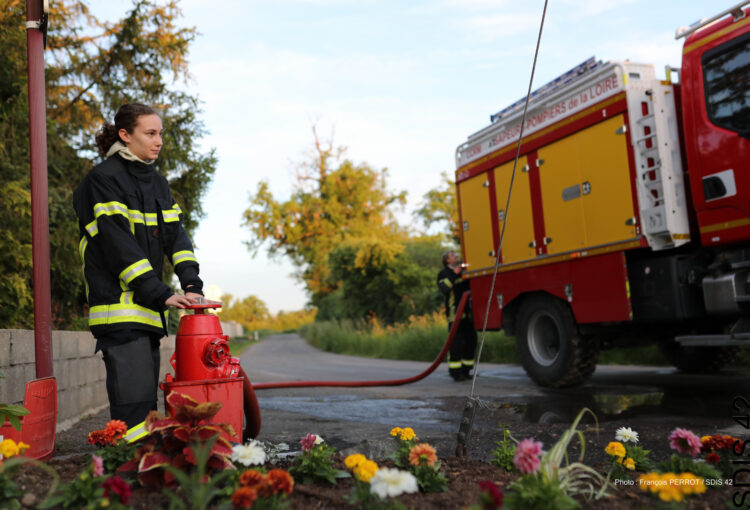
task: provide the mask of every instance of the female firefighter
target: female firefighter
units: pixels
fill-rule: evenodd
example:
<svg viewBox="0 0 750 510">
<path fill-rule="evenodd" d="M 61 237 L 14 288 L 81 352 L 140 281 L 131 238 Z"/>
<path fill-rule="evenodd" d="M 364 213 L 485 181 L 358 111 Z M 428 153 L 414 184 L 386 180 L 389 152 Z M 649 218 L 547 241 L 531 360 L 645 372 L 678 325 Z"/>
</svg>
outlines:
<svg viewBox="0 0 750 510">
<path fill-rule="evenodd" d="M 129 428 L 140 423 L 156 405 L 160 361 L 159 350 L 160 338 L 166 334 L 166 310 L 168 306 L 183 308 L 202 295 L 202 282 L 191 242 L 181 223 L 181 209 L 172 197 L 166 179 L 152 167 L 162 147 L 162 121 L 151 106 L 134 103 L 121 106 L 115 116 L 114 125 L 105 122 L 96 135 L 96 143 L 101 156 L 107 157 L 84 178 L 74 193 L 74 204 L 81 232 L 79 248 L 89 304 L 89 326 L 96 340 L 96 352 L 102 350 L 106 371 L 106 382 L 111 418 L 124 421 Z M 162 267 L 165 254 L 171 262 L 185 295 L 175 294 L 162 280 Z"/>
</svg>

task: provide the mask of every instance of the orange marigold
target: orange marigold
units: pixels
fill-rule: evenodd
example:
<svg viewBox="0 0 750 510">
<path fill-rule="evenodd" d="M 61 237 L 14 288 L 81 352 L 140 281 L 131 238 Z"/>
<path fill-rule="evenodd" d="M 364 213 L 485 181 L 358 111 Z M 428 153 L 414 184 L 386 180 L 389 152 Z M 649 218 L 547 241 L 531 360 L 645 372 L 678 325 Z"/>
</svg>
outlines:
<svg viewBox="0 0 750 510">
<path fill-rule="evenodd" d="M 287 494 L 291 494 L 295 482 L 288 472 L 282 469 L 273 469 L 268 472 L 267 477 L 268 483 L 271 489 L 274 494 L 281 492 Z"/>
<path fill-rule="evenodd" d="M 253 505 L 257 498 L 257 493 L 254 488 L 248 487 L 240 487 L 232 494 L 231 500 L 235 508 L 239 508 L 250 509 Z"/>
<path fill-rule="evenodd" d="M 242 473 L 239 478 L 239 485 L 246 487 L 256 488 L 261 485 L 264 485 L 266 481 L 266 478 L 264 474 L 254 469 L 250 469 Z"/>
<path fill-rule="evenodd" d="M 126 423 L 120 420 L 112 420 L 107 423 L 105 431 L 111 437 L 114 442 L 124 437 L 127 432 L 127 427 Z"/>
<path fill-rule="evenodd" d="M 409 461 L 411 465 L 417 466 L 423 464 L 423 463 L 429 466 L 433 466 L 437 460 L 436 450 L 430 445 L 426 443 L 421 443 L 414 446 L 409 453 Z"/>
</svg>

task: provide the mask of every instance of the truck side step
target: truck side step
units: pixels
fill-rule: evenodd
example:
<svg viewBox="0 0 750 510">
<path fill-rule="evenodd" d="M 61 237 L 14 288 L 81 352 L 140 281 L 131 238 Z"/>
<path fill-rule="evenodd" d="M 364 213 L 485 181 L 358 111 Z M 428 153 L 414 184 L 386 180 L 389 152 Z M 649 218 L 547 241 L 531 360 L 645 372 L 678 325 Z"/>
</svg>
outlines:
<svg viewBox="0 0 750 510">
<path fill-rule="evenodd" d="M 697 347 L 720 346 L 746 346 L 750 345 L 750 333 L 741 333 L 736 335 L 702 335 L 680 336 L 676 337 L 675 341 L 684 347 Z"/>
</svg>

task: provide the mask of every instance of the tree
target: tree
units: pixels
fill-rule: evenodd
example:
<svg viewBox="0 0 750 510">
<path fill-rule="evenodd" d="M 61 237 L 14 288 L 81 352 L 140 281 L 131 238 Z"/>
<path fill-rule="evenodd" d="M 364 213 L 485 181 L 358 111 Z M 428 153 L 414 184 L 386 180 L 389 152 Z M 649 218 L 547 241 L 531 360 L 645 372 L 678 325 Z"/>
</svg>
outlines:
<svg viewBox="0 0 750 510">
<path fill-rule="evenodd" d="M 269 319 L 270 315 L 269 311 L 265 303 L 257 297 L 252 295 L 236 301 L 230 293 L 222 296 L 221 300 L 224 305 L 218 315 L 222 321 L 235 321 L 252 330 L 254 324 Z"/>
<path fill-rule="evenodd" d="M 442 223 L 444 228 L 447 230 L 446 237 L 453 242 L 456 246 L 460 246 L 460 228 L 455 185 L 453 181 L 449 176 L 447 172 L 441 172 L 441 185 L 425 193 L 420 208 L 415 211 L 414 216 L 421 220 L 427 230 L 436 223 Z"/>
<path fill-rule="evenodd" d="M 372 237 L 351 239 L 343 242 L 332 251 L 329 258 L 330 278 L 336 282 L 338 289 L 321 300 L 317 318 L 321 320 L 346 318 L 361 319 L 372 317 L 389 324 L 406 320 L 410 315 L 422 315 L 437 310 L 441 304 L 435 281 L 436 276 L 441 266 L 440 255 L 443 249 L 440 238 L 436 236 L 411 238 L 406 240 L 385 240 Z"/>
<path fill-rule="evenodd" d="M 350 160 L 342 158 L 345 148 L 334 148 L 332 141 L 321 142 L 313 126 L 314 148 L 308 159 L 300 165 L 292 195 L 287 201 L 279 201 L 271 193 L 266 181 L 259 182 L 256 195 L 250 197 L 250 206 L 244 213 L 244 224 L 253 233 L 253 240 L 247 243 L 251 252 L 256 253 L 262 246 L 266 246 L 270 255 L 287 255 L 300 269 L 295 275 L 304 282 L 314 305 L 337 288 L 337 282 L 330 278 L 328 256 L 335 247 L 348 240 L 361 238 L 394 239 L 405 235 L 393 218 L 391 206 L 405 203 L 406 192 L 392 193 L 386 187 L 387 169 L 377 170 L 364 163 L 356 165 Z"/>
<path fill-rule="evenodd" d="M 176 81 L 187 78 L 187 53 L 189 44 L 195 36 L 195 28 L 178 28 L 175 24 L 180 14 L 175 0 L 161 4 L 150 0 L 134 1 L 132 10 L 120 21 L 102 22 L 94 18 L 83 0 L 61 0 L 52 3 L 46 54 L 48 171 L 53 327 L 70 327 L 81 313 L 85 299 L 78 249 L 79 233 L 72 202 L 72 191 L 95 162 L 93 147 L 94 133 L 104 120 L 112 118 L 117 107 L 124 102 L 137 101 L 153 104 L 160 108 L 167 136 L 156 168 L 169 179 L 173 194 L 185 213 L 188 232 L 194 229 L 203 213 L 200 200 L 216 168 L 215 152 L 199 153 L 195 145 L 205 132 L 200 119 L 197 98 L 176 89 Z M 33 312 L 31 273 L 31 243 L 25 23 L 25 3 L 21 0 L 0 0 L 0 116 L 0 238 L 0 268 L 4 271 L 0 283 L 0 327 L 33 327 Z"/>
</svg>

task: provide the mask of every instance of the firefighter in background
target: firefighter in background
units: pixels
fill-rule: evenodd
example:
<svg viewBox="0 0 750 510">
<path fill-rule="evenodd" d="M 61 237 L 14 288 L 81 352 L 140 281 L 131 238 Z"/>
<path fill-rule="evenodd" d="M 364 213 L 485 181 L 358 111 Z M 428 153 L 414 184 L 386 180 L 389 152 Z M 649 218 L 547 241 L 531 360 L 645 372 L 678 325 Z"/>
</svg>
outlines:
<svg viewBox="0 0 750 510">
<path fill-rule="evenodd" d="M 477 337 L 472 318 L 470 299 L 460 320 L 457 333 L 449 353 L 449 373 L 455 381 L 462 381 L 470 378 L 472 374 Z M 464 267 L 458 255 L 453 251 L 448 251 L 442 255 L 443 268 L 437 275 L 437 286 L 445 297 L 445 310 L 449 322 L 448 326 L 449 330 L 456 315 L 457 307 L 463 293 L 469 291 L 469 282 L 461 277 Z"/>
<path fill-rule="evenodd" d="M 162 146 L 162 122 L 156 111 L 147 105 L 133 103 L 120 106 L 113 124 L 105 123 L 96 135 L 97 149 L 106 159 L 95 167 L 82 181 L 74 193 L 74 205 L 82 234 L 79 246 L 89 306 L 89 326 L 96 339 L 96 352 L 102 350 L 106 371 L 106 382 L 111 418 L 124 421 L 129 428 L 141 423 L 152 409 L 156 409 L 160 359 L 159 350 L 160 338 L 166 334 L 166 310 L 168 306 L 183 308 L 202 295 L 202 283 L 192 245 L 182 225 L 180 208 L 172 197 L 166 179 L 152 168 Z M 161 280 L 164 255 L 171 261 L 185 295 L 176 294 Z"/>
</svg>

